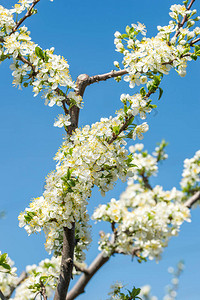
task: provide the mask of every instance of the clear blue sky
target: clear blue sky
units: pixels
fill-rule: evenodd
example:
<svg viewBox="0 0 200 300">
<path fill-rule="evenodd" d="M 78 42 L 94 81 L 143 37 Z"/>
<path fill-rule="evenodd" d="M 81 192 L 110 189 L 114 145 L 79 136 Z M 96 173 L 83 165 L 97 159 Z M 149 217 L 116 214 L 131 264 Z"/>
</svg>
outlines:
<svg viewBox="0 0 200 300">
<path fill-rule="evenodd" d="M 47 256 L 43 246 L 44 240 L 43 235 L 36 235 L 28 237 L 24 229 L 19 229 L 17 217 L 28 205 L 31 198 L 42 195 L 45 177 L 55 166 L 53 157 L 62 141 L 64 130 L 53 127 L 54 118 L 60 113 L 60 109 L 46 107 L 41 97 L 34 98 L 31 89 L 18 90 L 12 87 L 12 78 L 8 62 L 3 62 L 0 67 L 0 88 L 1 92 L 0 115 L 1 154 L 0 159 L 1 170 L 0 174 L 1 192 L 0 210 L 6 210 L 6 218 L 0 221 L 0 250 L 7 253 L 15 261 L 20 273 L 27 264 L 37 263 Z M 42 0 L 38 7 L 38 13 L 25 23 L 31 31 L 32 39 L 43 48 L 55 47 L 55 53 L 63 55 L 69 61 L 71 74 L 74 80 L 81 73 L 92 75 L 103 73 L 113 69 L 113 61 L 122 59 L 121 55 L 115 52 L 113 35 L 116 30 L 123 32 L 126 26 L 139 21 L 147 26 L 149 36 L 156 35 L 156 25 L 167 25 L 169 8 L 173 1 L 144 0 L 140 1 L 128 0 L 124 2 L 117 0 L 86 1 L 56 0 L 52 3 L 47 0 Z M 144 143 L 146 148 L 152 151 L 156 143 L 164 138 L 171 143 L 168 148 L 169 159 L 162 164 L 158 177 L 151 183 L 163 185 L 165 189 L 170 189 L 175 185 L 178 189 L 182 171 L 183 161 L 186 157 L 191 157 L 199 148 L 200 132 L 199 128 L 200 100 L 199 91 L 200 61 L 189 63 L 186 78 L 181 78 L 174 72 L 165 78 L 162 85 L 164 92 L 162 99 L 158 102 L 158 109 L 147 118 L 151 129 L 145 134 Z M 182 258 L 185 262 L 186 268 L 181 279 L 178 300 L 199 300 L 200 239 L 199 235 L 200 225 L 200 208 L 192 212 L 192 224 L 184 224 L 180 236 L 172 240 L 163 255 L 163 259 L 159 263 L 149 262 L 140 265 L 129 257 L 125 257 L 118 255 L 111 259 L 95 277 L 86 289 L 87 293 L 80 296 L 80 300 L 92 299 L 96 300 L 105 299 L 110 286 L 114 281 L 119 280 L 137 287 L 146 284 L 152 284 L 154 294 L 162 299 L 164 286 L 170 281 L 170 275 L 166 273 L 168 266 L 174 266 Z M 101 117 L 113 114 L 120 104 L 119 96 L 123 93 L 133 93 L 126 83 L 118 84 L 113 80 L 92 85 L 86 89 L 84 100 L 84 108 L 81 112 L 80 119 L 80 125 L 89 124 L 98 121 Z M 125 187 L 119 183 L 115 189 L 102 199 L 97 190 L 93 191 L 93 196 L 90 201 L 90 211 L 100 203 L 104 203 L 112 197 L 118 197 Z M 87 256 L 88 263 L 92 261 L 97 252 L 98 231 L 103 227 L 99 223 L 92 233 L 94 241 Z M 15 1 L 1 0 L 1 4 L 5 6 L 11 6 Z M 200 4 L 197 0 L 194 6 L 200 11 Z"/>
</svg>

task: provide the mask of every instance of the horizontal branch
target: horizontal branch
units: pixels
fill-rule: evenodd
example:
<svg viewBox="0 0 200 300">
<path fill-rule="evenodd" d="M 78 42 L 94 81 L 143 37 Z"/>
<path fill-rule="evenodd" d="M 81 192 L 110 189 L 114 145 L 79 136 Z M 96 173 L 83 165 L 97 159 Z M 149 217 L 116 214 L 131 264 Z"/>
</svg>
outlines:
<svg viewBox="0 0 200 300">
<path fill-rule="evenodd" d="M 107 79 L 114 78 L 120 76 L 122 76 L 129 73 L 128 72 L 126 69 L 121 70 L 117 71 L 113 70 L 110 72 L 104 74 L 92 76 L 89 79 L 89 83 L 88 85 L 92 84 L 96 82 L 102 81 L 106 81 Z"/>
<path fill-rule="evenodd" d="M 200 201 L 200 191 L 198 191 L 186 201 L 185 204 L 186 207 L 191 208 L 199 199 Z"/>
<path fill-rule="evenodd" d="M 90 76 L 86 74 L 80 74 L 77 79 L 77 85 L 76 92 L 83 97 L 84 92 L 86 87 L 94 83 L 100 82 L 101 81 L 105 81 L 111 78 L 116 78 L 114 77 L 122 76 L 129 73 L 128 72 L 126 69 L 125 69 L 117 71 L 113 70 L 107 73 L 102 74 L 98 75 Z"/>
</svg>

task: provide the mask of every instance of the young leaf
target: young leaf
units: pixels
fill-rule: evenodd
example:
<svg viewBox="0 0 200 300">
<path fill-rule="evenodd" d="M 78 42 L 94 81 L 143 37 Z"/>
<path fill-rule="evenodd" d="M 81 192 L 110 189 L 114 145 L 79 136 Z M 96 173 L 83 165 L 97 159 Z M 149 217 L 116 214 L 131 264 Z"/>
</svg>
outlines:
<svg viewBox="0 0 200 300">
<path fill-rule="evenodd" d="M 158 100 L 160 100 L 162 96 L 163 92 L 163 89 L 159 87 L 159 96 Z"/>
<path fill-rule="evenodd" d="M 43 52 L 41 48 L 37 46 L 35 48 L 35 53 L 39 58 L 44 59 L 45 57 Z"/>
</svg>

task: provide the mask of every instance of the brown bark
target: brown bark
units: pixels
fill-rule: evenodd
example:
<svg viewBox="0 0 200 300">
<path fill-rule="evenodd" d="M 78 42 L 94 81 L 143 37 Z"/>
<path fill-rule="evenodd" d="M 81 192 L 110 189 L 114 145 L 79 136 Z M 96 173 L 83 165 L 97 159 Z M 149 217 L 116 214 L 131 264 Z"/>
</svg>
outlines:
<svg viewBox="0 0 200 300">
<path fill-rule="evenodd" d="M 73 222 L 71 230 L 65 227 L 63 229 L 63 245 L 62 256 L 60 273 L 58 283 L 56 290 L 55 297 L 54 295 L 54 300 L 64 300 L 66 297 L 70 281 L 72 276 L 73 262 L 74 253 L 75 239 L 75 222 L 74 224 Z"/>
<path fill-rule="evenodd" d="M 0 289 L 0 297 L 2 300 L 6 300 L 5 296 L 4 295 Z"/>
<path fill-rule="evenodd" d="M 68 294 L 66 298 L 66 300 L 71 300 L 76 298 L 76 297 L 84 292 L 85 287 L 87 284 L 96 273 L 110 258 L 111 257 L 104 257 L 102 253 L 100 253 L 91 264 L 87 269 L 87 272 L 86 272 L 82 275 L 78 281 Z"/>
</svg>

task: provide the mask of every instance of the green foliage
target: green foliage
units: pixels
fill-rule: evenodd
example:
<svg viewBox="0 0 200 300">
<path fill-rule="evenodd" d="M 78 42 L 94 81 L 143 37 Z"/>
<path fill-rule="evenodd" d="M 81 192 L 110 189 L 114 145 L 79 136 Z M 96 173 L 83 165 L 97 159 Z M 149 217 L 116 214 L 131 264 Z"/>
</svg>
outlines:
<svg viewBox="0 0 200 300">
<path fill-rule="evenodd" d="M 49 56 L 48 58 L 47 52 L 42 50 L 40 47 L 36 46 L 35 49 L 35 54 L 45 62 L 48 62 Z"/>
<path fill-rule="evenodd" d="M 73 192 L 72 187 L 75 187 L 77 179 L 76 181 L 76 178 L 71 178 L 71 175 L 73 171 L 73 167 L 72 169 L 68 169 L 67 172 L 67 174 L 65 176 L 61 177 L 62 181 L 63 181 L 64 191 L 65 192 Z"/>
<path fill-rule="evenodd" d="M 25 213 L 27 214 L 24 216 L 24 217 L 27 222 L 30 222 L 36 214 L 37 213 L 29 211 Z"/>
<path fill-rule="evenodd" d="M 117 283 L 113 286 L 112 287 L 112 291 L 109 293 L 111 296 L 110 300 L 134 300 L 138 299 L 142 300 L 139 296 L 141 290 L 142 289 L 133 287 L 133 289 L 131 291 L 126 289 L 125 290 L 124 292 L 122 291 L 123 285 L 119 283 Z"/>
<path fill-rule="evenodd" d="M 3 272 L 9 273 L 11 272 L 11 268 L 7 261 L 7 253 L 5 253 L 1 255 L 0 258 L 0 268 L 2 267 L 4 269 L 6 270 Z"/>
</svg>

